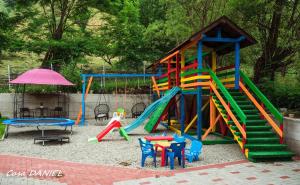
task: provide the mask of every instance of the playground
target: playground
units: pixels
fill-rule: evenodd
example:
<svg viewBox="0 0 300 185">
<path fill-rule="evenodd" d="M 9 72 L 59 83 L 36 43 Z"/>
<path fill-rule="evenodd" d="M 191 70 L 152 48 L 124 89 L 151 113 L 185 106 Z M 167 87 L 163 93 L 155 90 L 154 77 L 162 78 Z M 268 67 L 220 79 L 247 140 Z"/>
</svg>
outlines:
<svg viewBox="0 0 300 185">
<path fill-rule="evenodd" d="M 5 184 L 17 182 L 21 184 L 41 183 L 43 179 L 49 184 L 146 184 L 198 184 L 199 178 L 209 184 L 216 183 L 230 184 L 247 182 L 285 184 L 296 184 L 300 181 L 299 176 L 300 168 L 298 148 L 299 144 L 298 136 L 286 131 L 292 127 L 286 124 L 283 114 L 265 95 L 241 67 L 242 59 L 241 50 L 257 43 L 254 37 L 245 31 L 226 16 L 222 16 L 194 34 L 168 52 L 161 58 L 144 67 L 144 73 L 81 73 L 81 91 L 75 96 L 80 98 L 80 103 L 72 103 L 76 97 L 57 90 L 71 88 L 76 85 L 61 74 L 51 69 L 30 69 L 8 82 L 16 88 L 9 96 L 13 102 L 12 111 L 1 120 L 0 163 L 1 183 Z M 42 97 L 26 96 L 27 86 L 45 86 L 58 87 L 53 97 L 46 95 Z M 59 170 L 52 176 L 30 176 L 31 168 L 53 170 Z M 137 90 L 143 89 L 143 94 L 128 95 L 129 84 L 138 81 Z M 97 103 L 90 100 L 95 84 L 100 85 Z M 109 84 L 114 84 L 112 94 L 106 95 Z M 268 173 L 278 175 L 272 179 L 266 177 Z M 10 176 L 11 172 L 6 170 L 22 171 Z M 146 86 L 139 87 L 142 80 Z M 294 144 L 285 139 L 294 139 Z M 75 108 L 76 114 L 69 114 Z M 29 97 L 36 102 L 28 102 Z M 299 130 L 297 125 L 291 129 Z M 78 178 L 78 183 L 71 178 Z M 90 176 L 88 172 L 95 172 Z"/>
<path fill-rule="evenodd" d="M 141 158 L 140 151 L 140 147 L 138 142 L 138 138 L 142 138 L 149 135 L 142 127 L 135 130 L 130 137 L 130 141 L 125 140 L 116 132 L 104 138 L 101 143 L 88 143 L 86 139 L 96 135 L 106 127 L 102 126 L 89 125 L 84 127 L 74 127 L 70 143 L 61 145 L 55 142 L 49 143 L 44 147 L 41 148 L 41 145 L 33 145 L 32 137 L 40 136 L 40 132 L 30 129 L 25 129 L 23 128 L 21 133 L 19 128 L 12 128 L 8 139 L 0 142 L 1 149 L 1 153 L 22 156 L 28 156 L 46 159 L 68 161 L 82 163 L 114 166 L 134 168 L 141 168 L 140 164 Z M 201 165 L 212 164 L 235 161 L 240 160 L 245 158 L 240 152 L 237 146 L 233 144 L 227 145 L 209 145 L 204 148 L 203 155 L 200 156 L 200 160 L 195 162 L 186 164 L 187 168 Z M 160 160 L 158 159 L 156 168 L 152 165 L 151 160 L 147 161 L 145 167 L 147 169 L 169 171 L 169 167 L 160 167 Z M 63 130 L 57 130 L 51 131 L 50 129 L 51 134 L 62 134 Z M 163 127 L 160 127 L 158 133 L 163 133 Z M 54 156 L 52 151 L 57 149 Z M 125 121 L 130 123 L 131 119 Z M 95 122 L 93 119 L 88 122 Z M 173 134 L 172 132 L 168 132 L 169 135 Z"/>
</svg>

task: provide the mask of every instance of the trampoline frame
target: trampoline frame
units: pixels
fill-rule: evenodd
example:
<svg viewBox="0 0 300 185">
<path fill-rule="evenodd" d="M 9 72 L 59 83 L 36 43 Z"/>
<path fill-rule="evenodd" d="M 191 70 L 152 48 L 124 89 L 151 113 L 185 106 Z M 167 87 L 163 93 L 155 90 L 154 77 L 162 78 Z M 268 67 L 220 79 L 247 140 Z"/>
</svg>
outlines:
<svg viewBox="0 0 300 185">
<path fill-rule="evenodd" d="M 71 127 L 70 131 L 72 136 L 72 127 L 75 123 L 73 120 L 65 118 L 14 118 L 12 119 L 4 120 L 3 123 L 4 124 L 6 125 L 5 133 L 4 134 L 4 138 L 7 138 L 8 136 L 9 126 L 20 127 L 37 127 L 37 130 L 41 130 L 42 132 L 42 137 L 47 138 L 47 136 L 45 136 L 45 129 L 41 129 L 38 127 L 52 126 L 56 126 L 65 127 L 65 132 L 68 126 L 70 126 Z M 60 120 L 65 120 L 62 122 L 48 122 L 46 123 L 42 121 L 45 120 L 55 120 L 59 121 Z M 24 121 L 23 123 L 21 122 L 17 123 L 13 121 Z M 30 122 L 31 120 L 35 122 Z M 43 144 L 44 146 L 44 142 L 43 140 Z M 25 121 L 26 119 L 26 123 Z M 42 122 L 39 122 L 40 121 Z"/>
</svg>

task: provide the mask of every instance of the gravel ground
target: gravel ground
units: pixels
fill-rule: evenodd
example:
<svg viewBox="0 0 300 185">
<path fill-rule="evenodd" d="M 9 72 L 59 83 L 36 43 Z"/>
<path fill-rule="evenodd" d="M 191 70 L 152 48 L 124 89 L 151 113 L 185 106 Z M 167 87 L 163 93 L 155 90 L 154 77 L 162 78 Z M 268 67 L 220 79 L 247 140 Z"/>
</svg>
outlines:
<svg viewBox="0 0 300 185">
<path fill-rule="evenodd" d="M 30 156 L 48 159 L 60 160 L 84 163 L 97 164 L 101 164 L 117 166 L 140 167 L 141 153 L 137 138 L 149 135 L 143 128 L 143 126 L 139 127 L 130 134 L 130 141 L 126 141 L 121 137 L 117 131 L 104 137 L 104 140 L 100 143 L 88 143 L 88 138 L 95 137 L 100 131 L 104 129 L 104 126 L 95 125 L 94 121 L 89 121 L 87 126 L 77 126 L 73 129 L 73 133 L 70 137 L 70 143 L 65 143 L 61 145 L 56 142 L 50 142 L 42 146 L 41 143 L 33 144 L 33 138 L 41 135 L 41 131 L 36 130 L 34 127 L 26 127 L 20 128 L 10 127 L 9 137 L 3 141 L 0 141 L 0 154 L 12 154 L 26 156 Z M 240 160 L 245 158 L 237 144 L 228 144 L 226 145 L 204 145 L 202 154 L 199 161 L 191 163 L 187 163 L 186 167 L 191 167 Z M 53 129 L 45 131 L 45 134 L 57 134 L 61 135 L 68 134 L 61 128 Z M 160 157 L 158 157 L 158 170 L 166 170 L 166 167 L 160 167 Z M 146 163 L 147 168 L 153 168 L 150 159 Z M 126 121 L 122 121 L 122 124 L 130 123 L 131 119 L 126 119 Z M 163 132 L 164 128 L 158 127 L 159 131 Z M 212 138 L 213 136 L 208 136 Z"/>
</svg>

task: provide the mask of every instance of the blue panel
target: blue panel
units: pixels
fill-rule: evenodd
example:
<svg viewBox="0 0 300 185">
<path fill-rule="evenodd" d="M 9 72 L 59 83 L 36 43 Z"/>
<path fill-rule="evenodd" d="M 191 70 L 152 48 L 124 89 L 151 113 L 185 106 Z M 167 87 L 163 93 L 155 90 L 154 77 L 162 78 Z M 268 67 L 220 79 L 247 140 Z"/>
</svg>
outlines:
<svg viewBox="0 0 300 185">
<path fill-rule="evenodd" d="M 239 42 L 236 42 L 235 45 L 235 89 L 239 89 L 239 85 L 240 73 L 240 46 Z"/>
<path fill-rule="evenodd" d="M 198 115 L 197 122 L 197 137 L 200 141 L 201 140 L 201 136 L 202 134 L 201 129 L 202 131 L 202 110 L 201 112 L 202 104 L 202 87 L 198 86 L 200 87 L 197 87 L 197 117 Z M 198 42 L 197 52 L 198 64 L 198 69 L 202 69 L 202 62 L 203 44 L 201 40 L 200 42 Z M 201 75 L 201 73 L 198 73 L 198 75 Z M 200 81 L 202 80 L 197 80 Z"/>
<path fill-rule="evenodd" d="M 81 123 L 79 124 L 84 125 L 85 119 L 85 98 L 86 84 L 86 76 L 83 76 L 82 92 L 82 101 L 81 99 L 82 103 L 82 110 Z"/>
</svg>

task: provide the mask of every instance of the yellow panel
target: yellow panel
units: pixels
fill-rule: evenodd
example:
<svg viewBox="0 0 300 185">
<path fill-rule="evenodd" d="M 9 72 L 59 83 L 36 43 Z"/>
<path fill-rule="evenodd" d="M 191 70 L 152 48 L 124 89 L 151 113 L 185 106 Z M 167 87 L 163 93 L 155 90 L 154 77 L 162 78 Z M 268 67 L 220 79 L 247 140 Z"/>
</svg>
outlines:
<svg viewBox="0 0 300 185">
<path fill-rule="evenodd" d="M 186 78 L 182 78 L 181 81 L 182 82 L 190 81 L 193 80 L 204 79 L 208 79 L 212 78 L 208 75 L 198 75 L 200 76 L 195 76 Z"/>
</svg>

